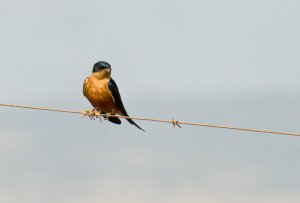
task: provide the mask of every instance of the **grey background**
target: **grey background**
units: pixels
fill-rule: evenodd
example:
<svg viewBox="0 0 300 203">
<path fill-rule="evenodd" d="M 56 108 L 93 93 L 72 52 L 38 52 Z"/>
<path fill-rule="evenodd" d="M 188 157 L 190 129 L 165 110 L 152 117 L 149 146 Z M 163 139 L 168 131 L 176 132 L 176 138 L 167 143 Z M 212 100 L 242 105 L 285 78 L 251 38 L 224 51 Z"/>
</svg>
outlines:
<svg viewBox="0 0 300 203">
<path fill-rule="evenodd" d="M 93 64 L 102 59 L 112 64 L 114 78 L 118 85 L 127 111 L 134 116 L 168 119 L 175 118 L 182 121 L 203 122 L 296 132 L 300 132 L 299 56 L 300 38 L 299 16 L 300 2 L 291 0 L 281 1 L 262 0 L 244 1 L 231 0 L 199 1 L 158 1 L 98 1 L 94 0 L 76 1 L 0 0 L 0 56 L 0 77 L 1 103 L 9 103 L 77 110 L 90 109 L 90 105 L 82 94 L 82 82 L 91 72 Z M 257 202 L 300 202 L 300 138 L 289 136 L 264 134 L 185 126 L 181 129 L 173 129 L 171 125 L 147 122 L 138 122 L 147 132 L 142 132 L 126 122 L 119 126 L 106 122 L 92 121 L 77 115 L 8 108 L 1 107 L 0 150 L 0 202 L 59 202 L 132 202 L 225 202 Z"/>
</svg>

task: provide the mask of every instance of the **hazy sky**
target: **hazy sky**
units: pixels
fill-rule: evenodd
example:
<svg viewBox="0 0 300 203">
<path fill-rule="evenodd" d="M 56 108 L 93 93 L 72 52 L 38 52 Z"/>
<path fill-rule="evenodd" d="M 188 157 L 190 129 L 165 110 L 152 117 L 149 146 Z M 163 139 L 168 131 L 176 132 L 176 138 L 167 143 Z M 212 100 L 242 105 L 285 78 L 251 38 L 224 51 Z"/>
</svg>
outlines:
<svg viewBox="0 0 300 203">
<path fill-rule="evenodd" d="M 300 34 L 299 19 L 300 1 L 263 0 L 241 1 L 234 0 L 194 1 L 190 0 L 142 1 L 53 0 L 49 1 L 27 0 L 0 0 L 0 55 L 0 77 L 1 103 L 8 103 L 78 110 L 90 109 L 91 105 L 82 94 L 83 80 L 91 73 L 93 64 L 102 59 L 112 64 L 113 76 L 118 85 L 126 108 L 130 115 L 166 119 L 174 118 L 181 121 L 205 122 L 284 131 L 299 132 L 300 74 Z M 1 107 L 0 150 L 0 202 L 19 203 L 42 202 L 46 203 L 117 202 L 139 203 L 143 202 L 174 203 L 189 202 L 230 203 L 234 202 L 253 203 L 265 203 L 300 202 L 300 138 L 290 136 L 253 133 L 185 126 L 173 129 L 171 125 L 138 121 L 136 122 L 147 131 L 144 133 L 125 121 L 120 126 L 105 122 L 93 121 L 77 115 L 8 108 Z"/>
</svg>

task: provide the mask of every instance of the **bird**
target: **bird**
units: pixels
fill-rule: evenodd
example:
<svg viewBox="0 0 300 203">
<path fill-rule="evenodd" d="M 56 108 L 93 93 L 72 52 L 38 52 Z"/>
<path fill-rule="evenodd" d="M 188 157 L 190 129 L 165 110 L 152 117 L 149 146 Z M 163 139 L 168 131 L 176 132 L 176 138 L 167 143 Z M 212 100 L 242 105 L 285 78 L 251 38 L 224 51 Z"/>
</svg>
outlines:
<svg viewBox="0 0 300 203">
<path fill-rule="evenodd" d="M 113 123 L 117 124 L 121 124 L 121 120 L 117 117 L 112 117 L 109 115 L 114 115 L 129 116 L 124 107 L 118 87 L 116 83 L 111 76 L 112 69 L 110 64 L 104 61 L 99 61 L 94 64 L 93 69 L 91 75 L 84 80 L 83 89 L 83 94 L 88 100 L 95 109 L 94 110 L 98 111 L 108 120 Z M 145 132 L 145 130 L 138 125 L 130 118 L 125 118 L 129 123 L 135 126 L 139 129 Z"/>
</svg>

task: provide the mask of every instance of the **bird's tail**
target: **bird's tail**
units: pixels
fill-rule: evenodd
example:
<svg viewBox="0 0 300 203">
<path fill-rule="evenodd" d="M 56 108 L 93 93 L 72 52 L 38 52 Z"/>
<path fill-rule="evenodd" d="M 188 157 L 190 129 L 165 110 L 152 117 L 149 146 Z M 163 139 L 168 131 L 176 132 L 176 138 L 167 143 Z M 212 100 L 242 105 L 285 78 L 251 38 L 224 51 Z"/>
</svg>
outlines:
<svg viewBox="0 0 300 203">
<path fill-rule="evenodd" d="M 108 120 L 113 123 L 117 124 L 121 124 L 121 120 L 119 118 L 115 117 L 109 117 Z"/>
<path fill-rule="evenodd" d="M 132 119 L 128 118 L 125 119 L 131 124 L 134 125 L 141 130 L 145 132 L 145 130 L 135 123 Z M 128 115 L 127 114 L 127 116 L 128 116 Z"/>
</svg>

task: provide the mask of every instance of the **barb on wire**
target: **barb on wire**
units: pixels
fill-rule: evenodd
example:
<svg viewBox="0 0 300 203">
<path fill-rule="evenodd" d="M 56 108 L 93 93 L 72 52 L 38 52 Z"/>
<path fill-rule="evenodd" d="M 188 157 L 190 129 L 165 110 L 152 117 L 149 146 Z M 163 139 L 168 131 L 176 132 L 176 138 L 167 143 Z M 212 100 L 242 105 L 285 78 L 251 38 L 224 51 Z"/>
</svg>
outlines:
<svg viewBox="0 0 300 203">
<path fill-rule="evenodd" d="M 226 129 L 233 130 L 244 131 L 260 133 L 279 134 L 283 135 L 300 136 L 300 133 L 288 132 L 282 132 L 270 130 L 265 130 L 250 128 L 245 128 L 223 125 L 219 125 L 206 123 L 202 123 L 182 122 L 174 119 L 170 120 L 166 120 L 149 118 L 133 117 L 117 115 L 108 115 L 111 117 L 125 118 L 129 118 L 135 120 L 139 120 L 156 122 L 165 123 L 169 123 L 173 125 L 173 127 L 177 127 L 181 128 L 180 124 L 181 125 L 187 125 L 198 126 L 216 128 Z M 96 111 L 94 112 L 94 116 L 89 115 L 89 111 L 84 111 L 64 110 L 51 108 L 47 108 L 30 106 L 19 105 L 9 104 L 0 104 L 0 106 L 6 107 L 10 107 L 21 108 L 37 110 L 50 111 L 56 112 L 67 113 L 80 114 L 84 116 L 87 116 L 93 119 L 95 117 L 97 118 L 103 116 L 107 116 L 107 114 L 100 113 Z"/>
<path fill-rule="evenodd" d="M 174 129 L 177 125 L 180 129 L 182 127 L 179 125 L 179 121 L 178 121 L 173 118 L 172 121 L 173 127 Z"/>
</svg>

